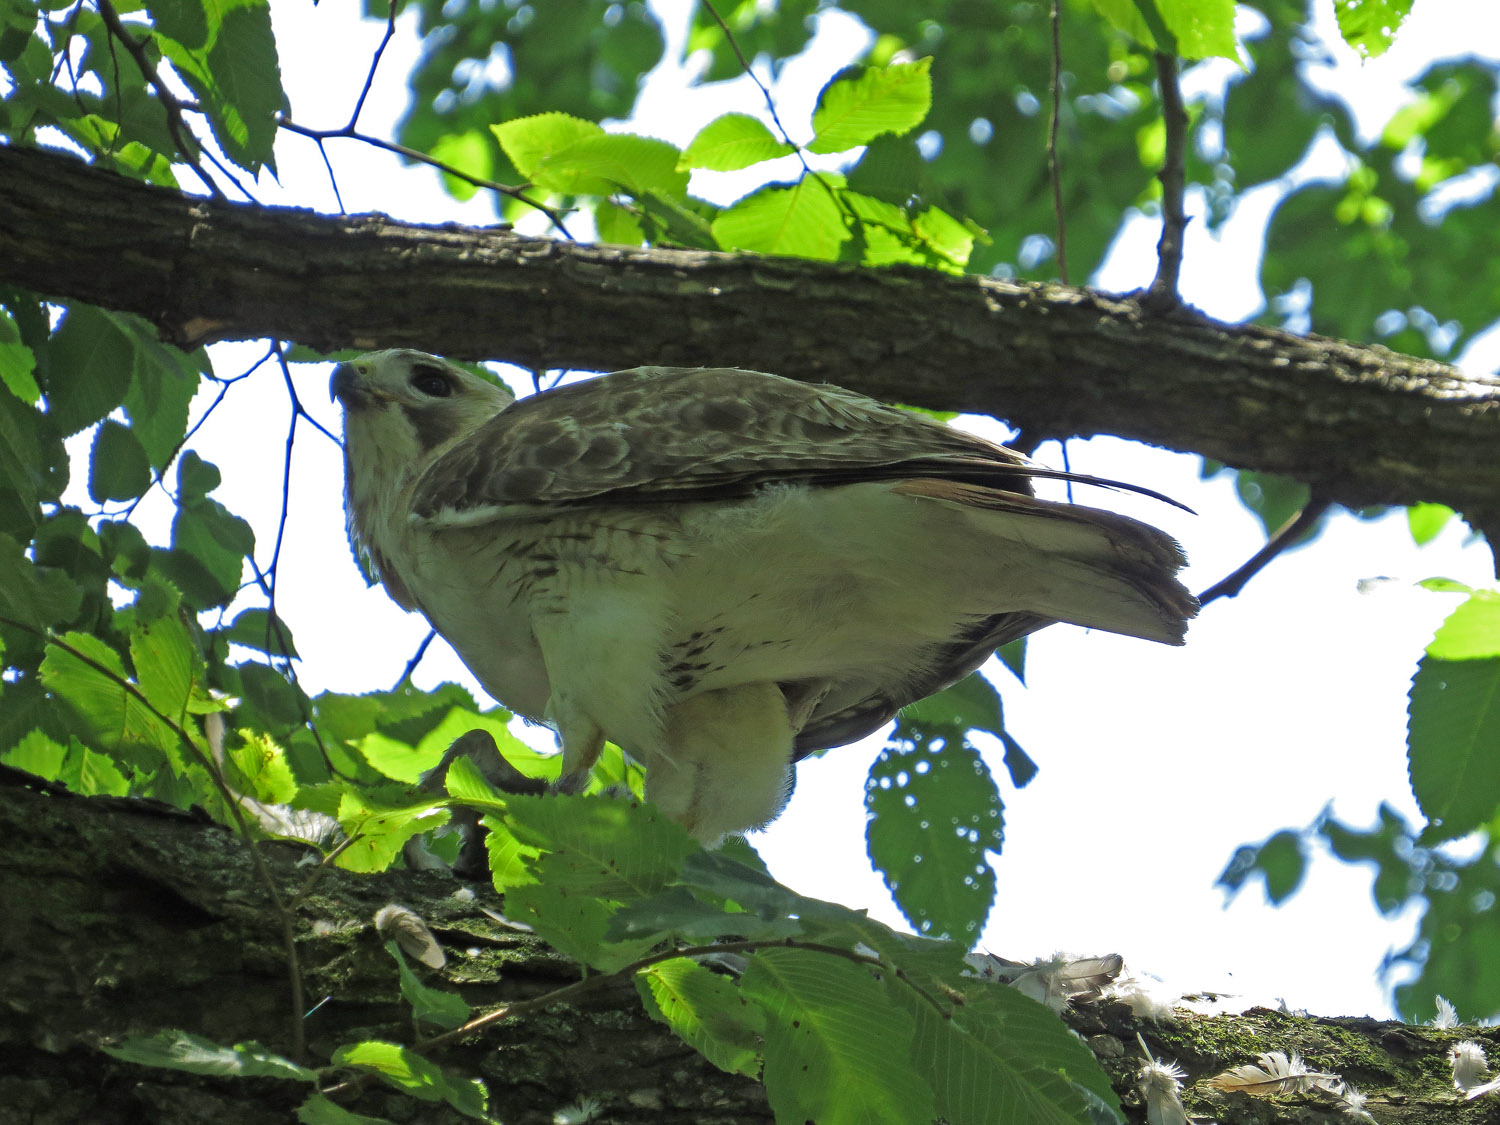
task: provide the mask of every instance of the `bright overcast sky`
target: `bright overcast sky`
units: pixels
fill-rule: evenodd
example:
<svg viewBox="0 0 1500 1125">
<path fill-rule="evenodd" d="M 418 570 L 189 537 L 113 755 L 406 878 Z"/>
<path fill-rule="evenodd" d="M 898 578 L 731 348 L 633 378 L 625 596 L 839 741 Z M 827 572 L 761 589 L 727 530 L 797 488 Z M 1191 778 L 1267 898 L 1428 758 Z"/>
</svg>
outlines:
<svg viewBox="0 0 1500 1125">
<path fill-rule="evenodd" d="M 1273 912 L 1255 887 L 1226 909 L 1214 882 L 1237 845 L 1310 822 L 1330 800 L 1342 819 L 1368 825 L 1383 798 L 1416 820 L 1404 772 L 1404 695 L 1422 647 L 1455 599 L 1414 589 L 1412 582 L 1439 573 L 1477 584 L 1489 580 L 1489 553 L 1451 526 L 1432 547 L 1416 549 L 1399 514 L 1371 523 L 1336 517 L 1317 545 L 1283 557 L 1238 598 L 1209 606 L 1180 650 L 1061 626 L 1032 640 L 1026 690 L 998 672 L 1010 730 L 1042 767 L 1037 780 L 1018 794 L 1003 779 L 1007 847 L 998 862 L 1000 894 L 981 945 L 1008 957 L 1121 951 L 1135 970 L 1165 977 L 1184 989 L 1221 988 L 1264 1003 L 1279 998 L 1322 1014 L 1389 1014 L 1388 991 L 1374 979 L 1382 955 L 1409 940 L 1413 918 L 1384 922 L 1373 911 L 1369 873 L 1320 858 L 1292 906 Z M 279 602 L 303 656 L 300 673 L 309 690 L 361 691 L 392 686 L 427 627 L 360 582 L 343 537 L 339 451 L 305 427 L 299 431 Z M 879 740 L 802 763 L 792 806 L 769 831 L 752 838 L 779 878 L 802 892 L 841 901 L 899 925 L 899 916 L 864 854 L 863 780 Z M 1195 458 L 1103 439 L 1070 445 L 1072 468 L 1147 484 L 1192 506 L 1197 517 L 1126 493 L 1087 498 L 1157 524 L 1179 538 L 1191 558 L 1186 584 L 1199 591 L 1237 567 L 1263 543 L 1263 533 L 1224 480 L 1200 482 Z M 344 123 L 384 25 L 352 21 L 351 6 L 272 0 L 283 72 L 296 121 L 324 128 Z M 256 525 L 264 565 L 274 536 L 287 409 L 279 379 L 269 370 L 239 386 L 193 444 L 225 471 L 218 498 Z M 441 192 L 437 177 L 350 141 L 330 150 L 346 206 L 424 222 L 495 222 L 484 196 L 461 206 Z M 1340 66 L 1339 81 L 1358 81 L 1362 106 L 1389 106 L 1434 43 L 1500 55 L 1500 41 L 1488 3 L 1419 2 L 1409 29 L 1386 60 Z M 1193 228 L 1184 275 L 1186 298 L 1218 316 L 1241 317 L 1257 312 L 1255 243 L 1268 206 L 1262 200 L 1222 245 Z M 712 92 L 683 92 L 681 74 L 663 73 L 647 91 L 637 130 L 685 143 L 704 122 L 726 110 L 760 113 L 759 96 L 743 81 Z M 777 103 L 795 137 L 819 86 L 848 59 L 850 20 L 835 19 L 806 58 L 787 66 Z M 284 133 L 277 148 L 281 188 L 262 176 L 260 200 L 334 210 L 326 173 L 311 143 Z M 360 123 L 367 132 L 390 137 L 417 48 L 411 20 L 403 20 Z M 1122 291 L 1150 280 L 1156 228 L 1143 219 L 1131 227 L 1095 284 Z M 302 401 L 336 432 L 323 366 L 297 369 Z M 445 646 L 435 644 L 416 676 L 420 684 L 471 679 Z M 218 373 L 233 375 L 263 350 L 256 344 L 215 348 Z M 1375 575 L 1393 579 L 1362 595 L 1356 583 Z M 1067 166 L 1084 175 L 1089 154 L 1072 151 Z M 695 189 L 721 195 L 725 186 L 695 182 Z M 684 0 L 656 6 L 680 14 Z M 1055 444 L 1038 456 L 1057 461 Z"/>
</svg>

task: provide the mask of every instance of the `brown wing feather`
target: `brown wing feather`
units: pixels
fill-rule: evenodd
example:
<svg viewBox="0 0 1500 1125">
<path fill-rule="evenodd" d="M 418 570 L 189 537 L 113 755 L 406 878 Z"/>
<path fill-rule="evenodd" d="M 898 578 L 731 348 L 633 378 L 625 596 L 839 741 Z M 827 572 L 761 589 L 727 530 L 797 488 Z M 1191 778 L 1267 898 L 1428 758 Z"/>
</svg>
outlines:
<svg viewBox="0 0 1500 1125">
<path fill-rule="evenodd" d="M 1159 495 L 1127 484 L 1042 468 L 1007 448 L 831 385 L 815 386 L 767 374 L 731 369 L 637 368 L 536 395 L 507 407 L 431 465 L 414 493 L 412 510 L 418 518 L 485 518 L 486 512 L 535 505 L 554 511 L 559 505 L 642 503 L 732 497 L 773 481 L 798 481 L 820 486 L 920 476 L 969 481 L 1028 495 L 1030 477 L 1056 477 Z"/>
</svg>

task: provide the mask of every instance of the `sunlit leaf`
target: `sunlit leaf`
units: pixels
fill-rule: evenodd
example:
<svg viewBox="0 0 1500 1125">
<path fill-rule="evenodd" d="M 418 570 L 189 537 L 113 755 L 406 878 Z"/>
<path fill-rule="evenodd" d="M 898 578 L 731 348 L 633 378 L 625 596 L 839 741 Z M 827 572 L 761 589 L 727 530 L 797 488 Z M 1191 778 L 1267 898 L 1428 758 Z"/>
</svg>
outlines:
<svg viewBox="0 0 1500 1125">
<path fill-rule="evenodd" d="M 712 233 L 722 249 L 751 251 L 829 261 L 837 260 L 841 245 L 850 238 L 846 219 L 831 190 L 842 186 L 842 178 L 826 173 L 821 178 L 809 176 L 790 186 L 770 186 L 760 189 L 721 212 L 711 224 Z"/>
<path fill-rule="evenodd" d="M 635 981 L 649 1014 L 672 1027 L 682 1039 L 723 1070 L 753 1078 L 759 1075 L 758 1045 L 766 1024 L 762 1007 L 746 1003 L 728 977 L 713 972 L 689 958 L 678 958 L 658 963 L 636 974 Z"/>
<path fill-rule="evenodd" d="M 715 119 L 703 128 L 683 152 L 679 161 L 679 168 L 698 168 L 715 171 L 730 171 L 742 169 L 754 164 L 787 155 L 794 151 L 791 145 L 775 136 L 767 126 L 757 118 L 741 113 L 730 113 Z"/>
<path fill-rule="evenodd" d="M 1334 0 L 1334 7 L 1340 33 L 1346 42 L 1365 58 L 1374 58 L 1384 53 L 1392 44 L 1411 7 L 1411 0 Z"/>
<path fill-rule="evenodd" d="M 444 1101 L 466 1116 L 484 1119 L 488 1096 L 480 1079 L 449 1078 L 435 1063 L 395 1043 L 371 1040 L 339 1047 L 332 1054 L 331 1061 L 336 1066 L 357 1068 L 375 1073 L 390 1085 L 419 1100 L 429 1102 Z"/>
<path fill-rule="evenodd" d="M 275 1054 L 253 1041 L 224 1046 L 202 1037 L 178 1030 L 164 1030 L 151 1036 L 130 1037 L 115 1045 L 103 1044 L 100 1049 L 114 1058 L 146 1066 L 167 1068 L 201 1075 L 276 1078 L 310 1082 L 318 1080 L 316 1072 Z"/>
<path fill-rule="evenodd" d="M 814 138 L 807 148 L 813 153 L 835 153 L 865 144 L 883 134 L 902 135 L 926 118 L 932 100 L 931 57 L 910 62 L 893 63 L 883 67 L 871 67 L 837 77 L 821 90 L 813 118 Z"/>
</svg>

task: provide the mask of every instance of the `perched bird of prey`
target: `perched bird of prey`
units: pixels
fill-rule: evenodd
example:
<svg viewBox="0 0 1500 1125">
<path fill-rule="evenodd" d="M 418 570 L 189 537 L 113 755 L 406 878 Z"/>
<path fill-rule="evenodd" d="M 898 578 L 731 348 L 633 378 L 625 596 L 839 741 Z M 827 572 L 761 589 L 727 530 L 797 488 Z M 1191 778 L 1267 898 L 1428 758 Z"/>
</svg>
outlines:
<svg viewBox="0 0 1500 1125">
<path fill-rule="evenodd" d="M 562 744 L 564 785 L 581 786 L 607 738 L 645 766 L 648 798 L 708 844 L 775 819 L 789 798 L 794 760 L 874 732 L 905 705 L 953 684 L 1007 642 L 1058 621 L 1179 645 L 1197 603 L 1173 577 L 1185 560 L 1176 542 L 1152 527 L 1107 511 L 1034 498 L 1031 477 L 1087 479 L 1039 467 L 1011 450 L 842 389 L 742 370 L 642 367 L 516 399 L 501 387 L 431 355 L 394 349 L 338 366 L 330 388 L 345 411 L 346 508 L 352 541 L 398 605 L 422 612 L 493 696 L 516 713 L 554 725 Z"/>
</svg>

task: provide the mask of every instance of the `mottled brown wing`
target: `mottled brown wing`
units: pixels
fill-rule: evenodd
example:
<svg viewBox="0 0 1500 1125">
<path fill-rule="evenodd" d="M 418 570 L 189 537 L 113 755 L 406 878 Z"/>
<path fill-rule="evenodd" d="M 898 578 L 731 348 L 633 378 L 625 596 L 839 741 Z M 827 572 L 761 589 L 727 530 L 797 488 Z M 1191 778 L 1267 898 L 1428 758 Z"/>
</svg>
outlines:
<svg viewBox="0 0 1500 1125">
<path fill-rule="evenodd" d="M 798 760 L 816 751 L 852 743 L 876 731 L 893 719 L 901 708 L 951 686 L 979 668 L 1003 645 L 1054 623 L 1052 619 L 1024 613 L 1005 613 L 986 619 L 946 645 L 922 678 L 908 683 L 899 695 L 883 691 L 852 702 L 840 702 L 815 708 L 794 740 L 794 759 Z"/>
<path fill-rule="evenodd" d="M 977 482 L 1029 495 L 1031 476 L 1065 477 L 1155 494 L 1142 489 L 1041 468 L 1008 449 L 831 385 L 815 386 L 767 374 L 731 369 L 646 368 L 623 371 L 536 395 L 510 405 L 435 462 L 417 485 L 412 510 L 416 518 L 446 523 L 477 523 L 504 514 L 510 517 L 582 504 L 646 503 L 742 495 L 769 481 L 798 481 L 819 485 L 919 476 Z"/>
</svg>

